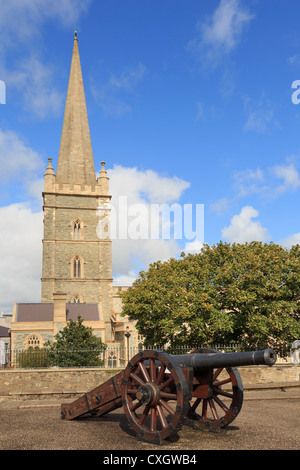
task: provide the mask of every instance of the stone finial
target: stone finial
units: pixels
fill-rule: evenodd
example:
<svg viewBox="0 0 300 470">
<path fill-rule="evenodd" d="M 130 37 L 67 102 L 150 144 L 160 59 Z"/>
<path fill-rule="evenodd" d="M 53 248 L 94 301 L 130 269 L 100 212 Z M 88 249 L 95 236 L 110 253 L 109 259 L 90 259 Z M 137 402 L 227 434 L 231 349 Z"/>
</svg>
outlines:
<svg viewBox="0 0 300 470">
<path fill-rule="evenodd" d="M 54 175 L 54 170 L 52 164 L 52 158 L 48 158 L 48 161 L 49 163 L 46 169 L 46 175 Z"/>
<path fill-rule="evenodd" d="M 101 162 L 102 168 L 100 172 L 100 174 L 103 173 L 107 174 L 105 173 L 107 173 L 105 169 L 105 162 L 103 161 Z"/>
<path fill-rule="evenodd" d="M 78 40 L 77 36 L 77 32 L 75 29 L 74 36 L 74 40 Z"/>
<path fill-rule="evenodd" d="M 100 185 L 101 189 L 103 195 L 109 195 L 109 178 L 105 169 L 105 163 L 103 160 L 101 163 L 102 167 L 98 177 L 97 179 L 97 183 Z"/>
</svg>

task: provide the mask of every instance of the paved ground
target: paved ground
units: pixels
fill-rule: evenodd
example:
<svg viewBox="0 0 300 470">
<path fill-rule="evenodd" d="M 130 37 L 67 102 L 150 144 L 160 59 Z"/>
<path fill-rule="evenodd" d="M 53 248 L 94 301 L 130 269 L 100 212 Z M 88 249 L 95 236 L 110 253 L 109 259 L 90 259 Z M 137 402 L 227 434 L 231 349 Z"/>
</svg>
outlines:
<svg viewBox="0 0 300 470">
<path fill-rule="evenodd" d="M 60 403 L 74 400 L 60 399 L 27 400 L 0 397 L 0 450 L 134 450 L 160 451 L 172 450 L 177 452 L 201 450 L 300 450 L 300 386 L 295 388 L 255 391 L 246 391 L 242 409 L 235 421 L 226 429 L 214 434 L 193 429 L 188 423 L 184 425 L 178 436 L 160 446 L 138 441 L 131 433 L 127 426 L 127 422 L 121 408 L 102 418 L 88 417 L 72 421 L 62 420 L 60 416 Z"/>
</svg>

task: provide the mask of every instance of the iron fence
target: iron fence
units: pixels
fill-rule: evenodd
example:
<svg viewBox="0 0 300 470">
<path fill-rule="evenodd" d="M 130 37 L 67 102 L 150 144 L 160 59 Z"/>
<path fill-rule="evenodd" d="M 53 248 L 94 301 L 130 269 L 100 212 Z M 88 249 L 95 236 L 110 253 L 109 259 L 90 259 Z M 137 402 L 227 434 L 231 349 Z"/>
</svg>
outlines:
<svg viewBox="0 0 300 470">
<path fill-rule="evenodd" d="M 59 350 L 54 353 L 47 349 L 33 348 L 15 350 L 7 350 L 1 360 L 0 368 L 22 369 L 53 368 L 92 367 L 115 368 L 125 368 L 130 359 L 143 349 L 154 349 L 163 350 L 172 355 L 189 353 L 196 349 L 208 347 L 203 345 L 174 347 L 148 346 L 140 345 L 136 347 L 130 346 L 129 348 L 117 345 L 113 345 L 101 350 Z M 292 350 L 290 345 L 283 345 L 277 350 L 278 362 L 291 362 L 292 354 Z M 210 345 L 209 348 L 222 352 L 236 352 L 241 351 L 241 345 L 234 343 L 228 344 L 218 344 Z M 263 347 L 258 349 L 265 349 Z"/>
</svg>

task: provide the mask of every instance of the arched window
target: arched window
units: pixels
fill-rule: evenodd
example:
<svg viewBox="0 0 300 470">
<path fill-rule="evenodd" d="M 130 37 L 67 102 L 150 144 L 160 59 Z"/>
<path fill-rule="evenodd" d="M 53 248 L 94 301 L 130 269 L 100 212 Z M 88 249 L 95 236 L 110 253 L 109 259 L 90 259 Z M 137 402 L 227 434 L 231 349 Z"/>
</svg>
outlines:
<svg viewBox="0 0 300 470">
<path fill-rule="evenodd" d="M 85 264 L 84 260 L 81 256 L 77 255 L 74 255 L 71 259 L 69 263 L 70 265 L 70 277 L 74 279 L 80 279 L 84 278 L 84 264 Z"/>
<path fill-rule="evenodd" d="M 117 366 L 118 359 L 117 354 L 115 351 L 111 351 L 108 355 L 108 362 L 107 364 L 109 368 L 116 368 Z"/>
<path fill-rule="evenodd" d="M 81 223 L 79 219 L 76 219 L 73 224 L 73 236 L 74 240 L 81 240 Z"/>
<path fill-rule="evenodd" d="M 81 261 L 79 257 L 80 256 L 75 256 L 73 263 L 73 277 L 76 278 L 81 278 L 82 269 L 81 265 Z"/>
<path fill-rule="evenodd" d="M 143 336 L 138 334 L 137 336 L 138 344 L 138 350 L 139 352 L 143 350 L 144 348 L 144 338 Z"/>
<path fill-rule="evenodd" d="M 32 334 L 28 336 L 27 336 L 25 340 L 24 344 L 26 348 L 33 347 L 33 348 L 37 347 L 41 347 L 43 346 L 43 342 L 40 336 L 36 334 Z"/>
<path fill-rule="evenodd" d="M 78 295 L 74 295 L 73 297 L 72 295 L 70 302 L 73 303 L 84 303 L 84 301 L 82 297 Z"/>
</svg>

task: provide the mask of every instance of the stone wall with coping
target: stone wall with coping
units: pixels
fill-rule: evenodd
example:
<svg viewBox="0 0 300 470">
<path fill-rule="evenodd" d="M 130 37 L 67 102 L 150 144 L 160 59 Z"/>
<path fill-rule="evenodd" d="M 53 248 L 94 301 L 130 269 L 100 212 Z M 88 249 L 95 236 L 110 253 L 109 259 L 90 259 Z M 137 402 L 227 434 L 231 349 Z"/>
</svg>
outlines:
<svg viewBox="0 0 300 470">
<path fill-rule="evenodd" d="M 82 368 L 66 369 L 54 369 L 25 370 L 17 369 L 8 369 L 0 370 L 0 396 L 13 395 L 67 393 L 86 393 L 104 382 L 114 375 L 119 372 L 119 369 Z M 287 383 L 298 385 L 300 386 L 300 365 L 286 364 L 284 365 L 276 365 L 272 367 L 264 366 L 246 366 L 238 368 L 244 387 L 248 385 L 253 385 L 274 384 L 272 385 Z"/>
</svg>

